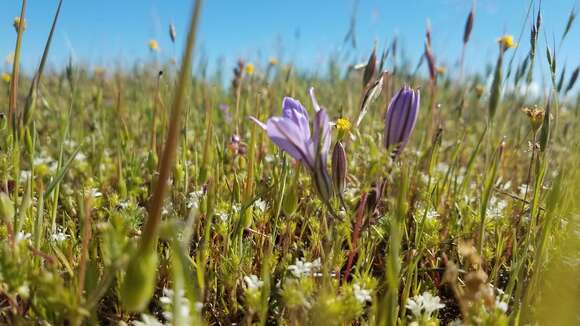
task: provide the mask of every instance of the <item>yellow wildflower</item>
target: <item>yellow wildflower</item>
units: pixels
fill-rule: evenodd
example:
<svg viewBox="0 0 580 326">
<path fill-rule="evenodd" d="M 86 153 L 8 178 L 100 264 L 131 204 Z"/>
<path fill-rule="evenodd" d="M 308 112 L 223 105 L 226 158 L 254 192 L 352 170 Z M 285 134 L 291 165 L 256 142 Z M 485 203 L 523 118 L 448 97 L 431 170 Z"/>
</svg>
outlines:
<svg viewBox="0 0 580 326">
<path fill-rule="evenodd" d="M 504 49 L 508 49 L 517 47 L 517 43 L 514 40 L 512 35 L 507 34 L 502 36 L 498 39 L 498 42 L 501 46 Z"/>
<path fill-rule="evenodd" d="M 269 61 L 269 64 L 272 65 L 277 65 L 278 63 L 278 62 L 277 58 L 273 57 L 271 57 Z"/>
<path fill-rule="evenodd" d="M 3 72 L 2 75 L 2 79 L 6 84 L 10 83 L 11 79 L 11 75 L 5 72 Z"/>
<path fill-rule="evenodd" d="M 338 118 L 336 122 L 336 128 L 340 131 L 348 132 L 350 130 L 351 126 L 351 124 L 349 120 L 345 118 Z"/>
<path fill-rule="evenodd" d="M 150 41 L 149 39 L 149 46 L 150 50 L 155 52 L 159 51 L 159 48 L 158 43 L 155 39 L 151 39 Z"/>
<path fill-rule="evenodd" d="M 441 75 L 445 74 L 447 68 L 444 66 L 438 66 L 436 69 L 437 74 Z"/>
<path fill-rule="evenodd" d="M 246 74 L 251 75 L 249 76 L 253 75 L 255 68 L 254 70 L 254 65 L 252 63 L 248 63 L 245 68 L 245 70 Z"/>
</svg>

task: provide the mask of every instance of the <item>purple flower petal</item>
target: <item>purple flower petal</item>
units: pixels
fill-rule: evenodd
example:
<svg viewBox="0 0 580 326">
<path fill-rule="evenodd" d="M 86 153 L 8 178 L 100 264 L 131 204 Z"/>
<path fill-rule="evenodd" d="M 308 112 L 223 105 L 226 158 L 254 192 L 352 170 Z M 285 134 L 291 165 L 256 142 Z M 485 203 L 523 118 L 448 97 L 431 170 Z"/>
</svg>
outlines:
<svg viewBox="0 0 580 326">
<path fill-rule="evenodd" d="M 314 154 L 313 147 L 308 138 L 303 137 L 303 133 L 294 122 L 293 120 L 281 117 L 274 117 L 269 119 L 266 125 L 266 128 L 268 135 L 275 144 L 294 158 L 298 160 L 302 160 L 311 170 L 314 165 Z"/>
<path fill-rule="evenodd" d="M 307 112 L 303 105 L 299 101 L 289 97 L 284 97 L 282 105 L 283 116 L 293 121 L 297 124 L 304 134 L 306 138 L 310 137 L 309 117 Z"/>
</svg>

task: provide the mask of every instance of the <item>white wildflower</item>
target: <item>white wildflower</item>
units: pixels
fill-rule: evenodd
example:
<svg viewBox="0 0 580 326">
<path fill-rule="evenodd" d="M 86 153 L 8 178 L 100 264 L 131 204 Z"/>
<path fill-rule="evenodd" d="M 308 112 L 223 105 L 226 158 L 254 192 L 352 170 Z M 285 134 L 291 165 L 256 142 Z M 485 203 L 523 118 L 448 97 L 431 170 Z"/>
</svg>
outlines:
<svg viewBox="0 0 580 326">
<path fill-rule="evenodd" d="M 80 162 L 85 162 L 87 158 L 86 154 L 82 153 L 83 152 L 78 152 L 75 157 L 75 161 L 76 160 Z"/>
<path fill-rule="evenodd" d="M 489 202 L 488 205 L 486 213 L 489 217 L 494 218 L 500 218 L 503 216 L 503 212 L 507 207 L 507 201 L 503 200 L 499 200 L 495 197 L 492 197 Z"/>
<path fill-rule="evenodd" d="M 252 274 L 253 275 L 245 276 L 243 277 L 247 289 L 250 291 L 255 291 L 259 290 L 262 286 L 263 285 L 263 281 L 260 281 L 258 277 L 257 276 Z"/>
<path fill-rule="evenodd" d="M 439 213 L 433 208 L 429 208 L 426 213 L 426 219 L 428 220 L 432 220 L 437 218 L 438 216 L 439 218 Z"/>
<path fill-rule="evenodd" d="M 528 185 L 526 184 L 521 184 L 518 188 L 518 193 L 519 197 L 524 198 L 527 192 L 529 196 L 530 189 Z"/>
<path fill-rule="evenodd" d="M 433 296 L 428 291 L 407 300 L 406 308 L 411 310 L 412 314 L 417 318 L 423 317 L 430 318 L 432 313 L 446 306 L 440 302 L 440 298 L 437 296 Z"/>
<path fill-rule="evenodd" d="M 56 232 L 52 234 L 51 233 L 50 239 L 55 242 L 62 242 L 66 240 L 70 237 L 61 227 L 58 227 Z"/>
<path fill-rule="evenodd" d="M 498 296 L 496 299 L 495 305 L 497 309 L 505 313 L 506 312 L 507 312 L 508 307 L 508 303 L 501 301 Z"/>
<path fill-rule="evenodd" d="M 464 324 L 460 319 L 456 319 L 452 321 L 447 325 L 450 326 L 463 326 Z"/>
<path fill-rule="evenodd" d="M 449 165 L 443 162 L 441 162 L 436 165 L 436 171 L 437 171 L 442 174 L 446 174 L 447 173 L 449 169 Z"/>
<path fill-rule="evenodd" d="M 221 211 L 217 213 L 217 215 L 222 222 L 227 222 L 229 218 L 229 214 L 228 216 L 227 212 Z"/>
<path fill-rule="evenodd" d="M 274 161 L 275 159 L 273 155 L 267 154 L 269 155 L 265 155 L 264 160 L 268 163 L 270 163 Z"/>
<path fill-rule="evenodd" d="M 97 198 L 102 197 L 103 194 L 96 188 L 92 188 L 88 190 L 87 193 L 89 195 L 93 198 Z"/>
<path fill-rule="evenodd" d="M 189 209 L 197 209 L 199 206 L 199 202 L 204 193 L 203 191 L 200 190 L 191 192 L 188 194 L 188 198 L 186 203 L 186 207 Z"/>
<path fill-rule="evenodd" d="M 301 278 L 302 276 L 309 275 L 314 271 L 318 270 L 321 266 L 320 262 L 320 258 L 317 258 L 315 261 L 311 262 L 305 262 L 301 259 L 296 259 L 295 264 L 293 265 L 288 266 L 288 270 L 292 273 L 293 276 L 297 278 Z"/>
<path fill-rule="evenodd" d="M 117 204 L 119 208 L 123 209 L 127 209 L 130 205 L 130 202 L 128 201 L 122 201 Z"/>
<path fill-rule="evenodd" d="M 264 200 L 260 199 L 257 199 L 254 203 L 254 207 L 258 210 L 263 213 L 266 210 L 267 204 Z"/>
<path fill-rule="evenodd" d="M 141 321 L 136 320 L 132 322 L 132 325 L 137 326 L 164 326 L 164 324 L 159 321 L 153 316 L 146 314 L 142 314 L 141 317 Z"/>
<path fill-rule="evenodd" d="M 23 241 L 29 240 L 31 238 L 31 234 L 30 233 L 26 233 L 21 231 L 19 231 L 16 235 L 15 239 L 17 243 Z"/>
<path fill-rule="evenodd" d="M 163 296 L 158 300 L 164 305 L 164 309 L 163 316 L 167 321 L 171 322 L 176 320 L 181 323 L 185 324 L 189 324 L 190 310 L 189 300 L 185 297 L 185 293 L 183 289 L 178 292 L 178 296 L 176 301 L 174 290 L 167 288 L 163 288 Z M 178 314 L 177 318 L 175 319 L 174 312 L 177 312 Z"/>
<path fill-rule="evenodd" d="M 32 175 L 31 171 L 27 170 L 23 170 L 21 171 L 20 172 L 20 179 L 22 180 L 26 180 L 30 179 Z"/>
<path fill-rule="evenodd" d="M 362 304 L 364 304 L 367 302 L 371 302 L 372 300 L 371 294 L 370 290 L 365 289 L 361 288 L 359 284 L 354 284 L 353 288 L 354 290 L 354 295 L 357 300 L 358 301 Z"/>
</svg>

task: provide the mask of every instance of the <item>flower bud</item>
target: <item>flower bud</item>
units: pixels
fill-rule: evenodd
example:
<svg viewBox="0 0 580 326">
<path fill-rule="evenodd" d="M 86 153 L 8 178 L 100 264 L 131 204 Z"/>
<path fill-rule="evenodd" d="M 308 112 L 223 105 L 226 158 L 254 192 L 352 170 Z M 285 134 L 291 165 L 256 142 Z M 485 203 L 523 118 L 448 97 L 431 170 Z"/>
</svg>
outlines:
<svg viewBox="0 0 580 326">
<path fill-rule="evenodd" d="M 374 47 L 371 54 L 365 67 L 363 78 L 363 88 L 366 88 L 368 84 L 372 81 L 376 71 L 376 64 L 377 60 L 376 53 L 376 47 Z"/>
<path fill-rule="evenodd" d="M 475 6 L 473 6 L 468 15 L 465 25 L 464 29 L 463 42 L 464 44 L 468 43 L 473 27 L 475 12 Z"/>
<path fill-rule="evenodd" d="M 418 116 L 418 112 L 420 105 L 420 94 L 419 90 L 414 90 L 406 86 L 399 90 L 395 96 L 391 100 L 388 107 L 385 122 L 384 139 L 385 137 L 385 147 L 390 150 L 395 149 L 395 157 L 402 151 L 407 143 L 414 128 Z"/>
<path fill-rule="evenodd" d="M 172 24 L 169 24 L 169 35 L 172 42 L 175 43 L 176 37 L 176 30 L 174 24 L 170 23 Z"/>
<path fill-rule="evenodd" d="M 345 149 L 341 142 L 337 142 L 334 147 L 332 155 L 332 173 L 333 183 L 336 190 L 339 194 L 343 192 L 345 187 L 346 180 L 347 166 L 347 161 Z"/>
<path fill-rule="evenodd" d="M 323 201 L 328 203 L 332 196 L 332 182 L 328 174 L 326 166 L 324 166 L 322 160 L 318 159 L 316 163 L 315 171 L 313 173 L 313 178 L 315 185 L 317 191 L 320 197 Z"/>
</svg>

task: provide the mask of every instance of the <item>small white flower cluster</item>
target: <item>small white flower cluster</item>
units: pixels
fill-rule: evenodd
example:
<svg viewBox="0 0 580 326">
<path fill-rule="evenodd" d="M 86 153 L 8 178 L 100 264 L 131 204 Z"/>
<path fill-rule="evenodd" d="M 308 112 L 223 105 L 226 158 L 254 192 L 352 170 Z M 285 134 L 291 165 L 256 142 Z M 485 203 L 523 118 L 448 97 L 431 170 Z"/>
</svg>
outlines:
<svg viewBox="0 0 580 326">
<path fill-rule="evenodd" d="M 508 203 L 504 200 L 500 200 L 495 197 L 491 197 L 489 201 L 486 213 L 488 217 L 496 219 L 503 217 L 503 213 L 504 211 L 507 207 Z"/>
<path fill-rule="evenodd" d="M 263 281 L 259 280 L 257 276 L 252 274 L 248 276 L 244 276 L 243 280 L 244 280 L 246 287 L 247 291 L 256 291 L 260 289 L 263 285 Z"/>
<path fill-rule="evenodd" d="M 500 310 L 501 312 L 506 313 L 508 309 L 509 296 L 502 290 L 498 288 L 496 288 L 496 293 L 497 291 L 495 305 L 496 309 Z"/>
<path fill-rule="evenodd" d="M 294 277 L 299 278 L 309 275 L 313 272 L 317 271 L 321 266 L 320 258 L 318 258 L 312 262 L 306 262 L 301 259 L 296 259 L 295 264 L 288 266 L 288 271 L 290 271 Z"/>
<path fill-rule="evenodd" d="M 164 205 L 162 209 L 162 215 L 166 215 L 170 214 L 173 210 L 173 202 L 166 200 Z"/>
<path fill-rule="evenodd" d="M 31 178 L 32 174 L 30 170 L 21 170 L 20 173 L 20 180 L 22 181 L 26 181 Z"/>
<path fill-rule="evenodd" d="M 267 203 L 263 200 L 260 198 L 261 199 L 257 199 L 254 203 L 254 207 L 261 213 L 263 213 L 266 209 L 267 207 Z"/>
<path fill-rule="evenodd" d="M 29 233 L 27 233 L 20 231 L 16 233 L 15 239 L 16 243 L 18 243 L 22 241 L 29 241 L 30 237 L 31 239 L 31 234 Z"/>
<path fill-rule="evenodd" d="M 372 302 L 371 291 L 367 289 L 361 288 L 359 284 L 357 283 L 358 284 L 354 284 L 353 288 L 354 292 L 354 295 L 356 299 L 359 303 L 364 304 L 367 302 Z"/>
<path fill-rule="evenodd" d="M 422 317 L 426 318 L 430 318 L 432 313 L 446 306 L 440 302 L 440 297 L 431 295 L 429 292 L 424 292 L 424 293 L 408 299 L 406 304 L 406 308 L 409 309 L 416 318 L 420 318 Z"/>
<path fill-rule="evenodd" d="M 70 237 L 61 226 L 58 226 L 56 232 L 55 232 L 51 234 L 50 239 L 55 242 L 62 242 L 66 240 Z"/>
<path fill-rule="evenodd" d="M 526 195 L 527 192 L 528 198 L 528 200 L 532 190 L 533 189 L 526 184 L 521 184 L 518 188 L 518 196 L 523 199 Z"/>
<path fill-rule="evenodd" d="M 141 315 L 141 319 L 139 322 L 138 320 L 132 321 L 132 325 L 135 326 L 166 326 L 155 318 L 155 317 L 148 314 L 143 314 Z"/>
<path fill-rule="evenodd" d="M 90 188 L 85 191 L 85 194 L 93 198 L 97 198 L 102 197 L 103 194 L 96 188 Z"/>
<path fill-rule="evenodd" d="M 229 217 L 228 213 L 224 211 L 220 211 L 216 213 L 216 214 L 221 221 L 225 223 L 226 222 L 228 221 Z"/>
<path fill-rule="evenodd" d="M 175 293 L 173 289 L 163 288 L 163 296 L 159 300 L 164 306 L 164 310 L 163 315 L 166 320 L 170 322 L 174 320 L 175 316 L 173 315 L 175 310 L 178 313 L 177 320 L 181 321 L 182 323 L 187 324 L 190 316 L 190 306 L 189 301 L 184 295 L 184 290 L 179 290 L 177 302 L 175 302 Z M 175 305 L 177 305 L 177 309 L 175 309 Z"/>
<path fill-rule="evenodd" d="M 200 200 L 204 194 L 205 193 L 201 190 L 197 190 L 199 191 L 193 191 L 188 194 L 188 198 L 186 202 L 186 207 L 189 209 L 198 209 Z"/>
<path fill-rule="evenodd" d="M 56 173 L 57 168 L 58 166 L 58 162 L 54 160 L 49 156 L 45 154 L 43 154 L 39 156 L 34 158 L 33 163 L 34 166 L 37 167 L 41 165 L 45 165 L 47 166 L 50 173 L 52 174 Z"/>
</svg>

